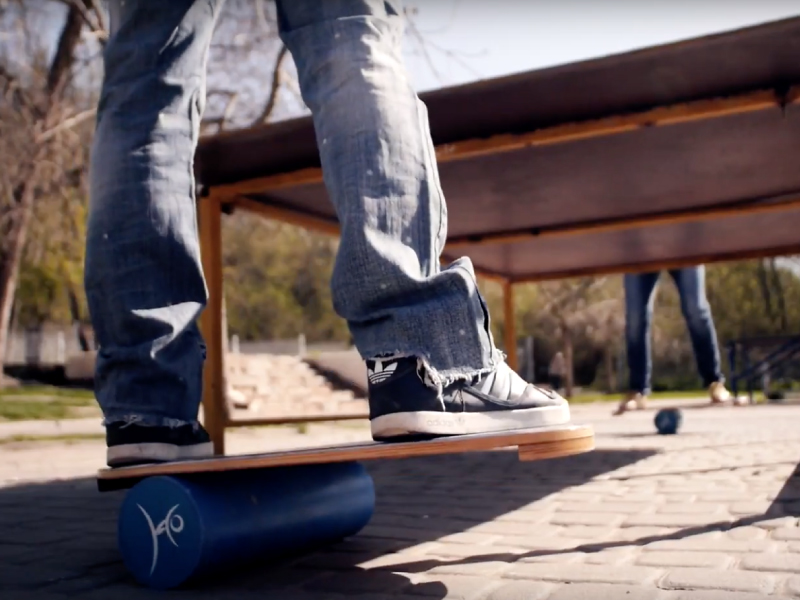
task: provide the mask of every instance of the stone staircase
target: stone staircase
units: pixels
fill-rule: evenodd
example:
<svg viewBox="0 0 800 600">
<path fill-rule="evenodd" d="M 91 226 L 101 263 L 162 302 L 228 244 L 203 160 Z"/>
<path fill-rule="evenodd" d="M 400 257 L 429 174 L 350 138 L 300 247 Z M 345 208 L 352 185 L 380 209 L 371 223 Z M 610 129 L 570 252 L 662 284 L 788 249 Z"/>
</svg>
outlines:
<svg viewBox="0 0 800 600">
<path fill-rule="evenodd" d="M 352 391 L 335 389 L 326 378 L 319 374 L 299 356 L 266 354 L 227 354 L 225 362 L 229 401 L 234 411 L 234 417 L 239 413 L 247 412 L 247 417 L 262 417 L 301 416 L 340 414 L 367 414 L 368 408 L 366 400 L 357 398 Z"/>
</svg>

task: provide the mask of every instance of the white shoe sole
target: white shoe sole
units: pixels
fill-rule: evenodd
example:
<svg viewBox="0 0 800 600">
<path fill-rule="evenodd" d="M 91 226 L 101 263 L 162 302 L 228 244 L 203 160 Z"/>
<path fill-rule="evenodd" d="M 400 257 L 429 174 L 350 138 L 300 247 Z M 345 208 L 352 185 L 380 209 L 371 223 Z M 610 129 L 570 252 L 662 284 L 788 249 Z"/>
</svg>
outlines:
<svg viewBox="0 0 800 600">
<path fill-rule="evenodd" d="M 380 416 L 371 421 L 371 430 L 373 438 L 387 439 L 395 437 L 419 435 L 466 435 L 566 425 L 570 423 L 570 412 L 568 403 L 561 406 L 549 406 L 511 411 L 502 411 L 479 413 L 414 412 L 397 413 Z"/>
<path fill-rule="evenodd" d="M 114 446 L 107 449 L 107 465 L 112 466 L 122 466 L 126 464 L 152 462 L 169 462 L 179 460 L 205 458 L 213 456 L 213 443 L 209 442 L 188 446 L 178 446 L 173 444 L 159 443 L 152 443 L 130 444 Z"/>
</svg>

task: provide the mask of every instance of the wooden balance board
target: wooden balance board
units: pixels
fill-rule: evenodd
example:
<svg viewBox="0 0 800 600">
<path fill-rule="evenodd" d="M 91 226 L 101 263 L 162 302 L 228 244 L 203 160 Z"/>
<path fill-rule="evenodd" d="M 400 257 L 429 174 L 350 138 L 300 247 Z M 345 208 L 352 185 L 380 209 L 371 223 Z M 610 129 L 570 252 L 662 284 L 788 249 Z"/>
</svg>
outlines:
<svg viewBox="0 0 800 600">
<path fill-rule="evenodd" d="M 128 488 L 118 516 L 118 543 L 125 565 L 140 583 L 158 589 L 174 588 L 256 559 L 267 560 L 326 546 L 358 533 L 371 519 L 375 506 L 374 482 L 360 461 L 416 457 L 515 448 L 521 461 L 543 460 L 585 453 L 595 449 L 592 427 L 572 425 L 486 434 L 444 437 L 426 441 L 382 443 L 370 442 L 183 461 L 100 470 L 97 484 L 101 491 Z M 469 478 L 470 473 L 452 473 L 453 477 Z"/>
</svg>

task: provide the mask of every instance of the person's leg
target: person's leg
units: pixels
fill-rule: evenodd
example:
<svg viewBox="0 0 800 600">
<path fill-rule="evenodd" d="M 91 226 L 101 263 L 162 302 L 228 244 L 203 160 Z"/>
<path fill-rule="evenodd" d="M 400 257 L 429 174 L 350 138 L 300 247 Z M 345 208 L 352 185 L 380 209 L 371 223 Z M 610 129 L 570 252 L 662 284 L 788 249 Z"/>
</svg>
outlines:
<svg viewBox="0 0 800 600">
<path fill-rule="evenodd" d="M 439 259 L 447 234 L 447 209 L 439 181 L 425 106 L 417 97 L 406 74 L 401 49 L 404 20 L 399 2 L 366 0 L 278 0 L 277 5 L 281 34 L 295 61 L 304 100 L 312 112 L 326 188 L 341 223 L 341 242 L 332 279 L 334 309 L 348 322 L 356 346 L 368 366 L 373 434 L 377 440 L 417 434 L 445 434 L 522 427 L 569 420 L 564 400 L 529 385 L 507 367 L 491 338 L 488 310 L 478 290 L 472 264 L 466 257 L 441 270 Z"/>
<path fill-rule="evenodd" d="M 91 165 L 91 187 L 86 252 L 85 285 L 91 316 L 99 346 L 95 385 L 97 397 L 106 421 L 109 465 L 155 461 L 213 454 L 213 448 L 197 419 L 202 393 L 202 373 L 206 348 L 195 322 L 206 303 L 207 293 L 200 260 L 194 191 L 193 162 L 205 92 L 206 58 L 214 26 L 223 0 L 172 0 L 160 2 L 141 0 L 110 0 L 111 32 L 104 54 L 105 75 L 100 96 Z"/>
<path fill-rule="evenodd" d="M 724 386 L 725 379 L 721 369 L 721 363 L 717 337 L 709 303 L 706 295 L 705 274 L 705 266 L 701 266 L 672 270 L 670 274 L 675 282 L 679 293 L 682 312 L 688 328 L 699 373 L 705 387 L 709 389 L 712 401 L 721 402 L 728 400 L 730 396 Z"/>
<path fill-rule="evenodd" d="M 652 365 L 651 354 L 651 326 L 655 292 L 660 274 L 658 271 L 653 273 L 625 274 L 624 279 L 626 348 L 629 370 L 629 395 L 619 405 L 616 414 L 623 414 L 632 400 L 642 409 L 646 398 L 650 394 Z"/>
</svg>

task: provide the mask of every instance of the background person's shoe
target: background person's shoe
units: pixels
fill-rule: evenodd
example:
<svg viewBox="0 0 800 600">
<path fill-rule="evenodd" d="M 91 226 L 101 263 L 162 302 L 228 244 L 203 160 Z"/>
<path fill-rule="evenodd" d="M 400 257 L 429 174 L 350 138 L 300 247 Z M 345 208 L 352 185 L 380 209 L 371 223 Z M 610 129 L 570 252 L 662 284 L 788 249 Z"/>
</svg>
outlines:
<svg viewBox="0 0 800 600">
<path fill-rule="evenodd" d="M 621 401 L 617 408 L 612 414 L 614 416 L 619 416 L 631 410 L 645 410 L 647 403 L 647 397 L 640 393 L 636 392 L 631 392 L 626 398 Z"/>
<path fill-rule="evenodd" d="M 528 384 L 504 362 L 493 372 L 473 382 L 458 382 L 445 388 L 440 396 L 431 385 L 426 385 L 423 367 L 415 357 L 383 360 L 367 361 L 369 389 L 369 400 L 372 437 L 377 441 L 393 441 L 517 430 L 570 424 L 570 413 L 567 401 L 556 393 Z"/>
<path fill-rule="evenodd" d="M 712 404 L 723 404 L 729 402 L 732 398 L 730 392 L 726 388 L 722 382 L 714 382 L 709 387 L 709 394 Z"/>
<path fill-rule="evenodd" d="M 107 454 L 107 463 L 109 467 L 115 467 L 175 461 L 185 459 L 207 458 L 214 456 L 213 445 L 207 432 L 199 423 L 182 425 L 178 427 L 166 427 L 146 426 L 134 423 L 111 423 L 106 428 Z"/>
</svg>

